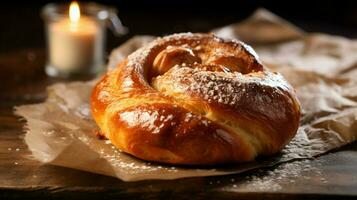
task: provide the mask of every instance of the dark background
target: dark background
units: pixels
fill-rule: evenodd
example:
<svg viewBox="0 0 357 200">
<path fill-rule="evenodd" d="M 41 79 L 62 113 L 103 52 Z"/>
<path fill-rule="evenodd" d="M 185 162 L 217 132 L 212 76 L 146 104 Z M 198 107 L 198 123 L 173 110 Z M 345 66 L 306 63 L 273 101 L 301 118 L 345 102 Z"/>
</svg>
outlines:
<svg viewBox="0 0 357 200">
<path fill-rule="evenodd" d="M 264 180 L 271 173 L 268 169 L 227 176 L 184 179 L 169 181 L 149 181 L 126 183 L 113 178 L 49 165 L 41 165 L 33 160 L 25 158 L 30 157 L 30 153 L 23 141 L 23 131 L 24 121 L 13 115 L 14 106 L 25 104 L 43 102 L 47 95 L 46 87 L 54 83 L 64 81 L 46 76 L 44 69 L 46 57 L 44 52 L 45 42 L 43 27 L 43 22 L 40 17 L 40 9 L 48 2 L 38 1 L 30 1 L 22 2 L 18 0 L 2 0 L 0 4 L 0 186 L 0 200 L 11 199 L 39 199 L 43 198 L 52 199 L 145 199 L 195 199 L 324 199 L 356 199 L 356 180 L 357 150 L 356 143 L 346 147 L 337 152 L 314 159 L 308 162 L 307 169 L 320 169 L 301 173 L 292 165 L 292 173 L 279 182 L 285 191 L 275 192 L 262 192 L 263 185 L 256 185 L 257 191 L 239 192 L 235 188 L 235 184 L 245 184 L 256 178 Z M 115 1 L 101 1 L 101 3 L 116 6 L 119 11 L 119 15 L 125 25 L 130 28 L 130 34 L 120 38 L 116 38 L 108 31 L 107 47 L 108 51 L 135 34 L 150 34 L 161 35 L 174 32 L 189 31 L 206 31 L 244 19 L 259 7 L 264 7 L 299 26 L 307 31 L 315 31 L 326 32 L 356 38 L 357 34 L 357 9 L 355 1 L 321 1 L 287 0 L 283 2 L 273 1 L 252 1 L 248 0 L 231 2 L 226 0 L 221 0 L 194 2 L 186 0 L 175 0 L 161 1 L 155 0 L 143 2 L 119 0 Z M 273 168 L 269 168 L 274 176 L 280 176 Z M 323 181 L 326 177 L 327 184 Z"/>
<path fill-rule="evenodd" d="M 307 1 L 303 0 L 297 1 L 251 1 L 247 0 L 243 1 L 229 1 L 225 0 L 203 1 L 175 0 L 168 1 L 158 0 L 149 1 L 121 0 L 114 1 L 106 0 L 95 2 L 115 6 L 119 11 L 119 15 L 124 25 L 130 28 L 130 33 L 123 37 L 117 38 L 108 31 L 107 47 L 108 51 L 132 36 L 138 34 L 149 34 L 160 35 L 183 31 L 200 32 L 208 31 L 213 28 L 222 26 L 242 20 L 248 16 L 259 7 L 263 7 L 292 22 L 307 31 L 316 32 L 325 32 L 355 38 L 357 37 L 357 1 Z M 45 40 L 43 28 L 43 22 L 40 16 L 41 9 L 45 4 L 53 1 L 28 1 L 24 2 L 12 1 L 8 1 L 0 3 L 0 53 L 12 51 L 20 49 L 39 48 L 44 48 L 45 44 Z M 56 2 L 70 2 L 68 1 L 54 1 Z"/>
</svg>

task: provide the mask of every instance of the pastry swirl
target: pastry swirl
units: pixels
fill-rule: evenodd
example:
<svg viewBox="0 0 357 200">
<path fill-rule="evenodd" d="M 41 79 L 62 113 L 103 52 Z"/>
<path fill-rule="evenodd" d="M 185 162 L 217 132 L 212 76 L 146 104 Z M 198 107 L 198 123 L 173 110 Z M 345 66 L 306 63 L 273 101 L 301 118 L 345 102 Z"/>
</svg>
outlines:
<svg viewBox="0 0 357 200">
<path fill-rule="evenodd" d="M 258 156 L 265 156 L 272 155 L 280 151 L 295 135 L 299 125 L 300 106 L 296 96 L 294 90 L 280 74 L 268 70 L 259 60 L 255 52 L 247 45 L 239 41 L 233 40 L 227 41 L 210 34 L 201 34 L 183 33 L 160 38 L 137 50 L 120 63 L 117 68 L 109 72 L 98 82 L 94 88 L 91 99 L 92 114 L 102 133 L 106 137 L 118 148 L 134 156 L 145 160 L 173 164 L 198 165 L 206 165 L 252 161 Z"/>
</svg>

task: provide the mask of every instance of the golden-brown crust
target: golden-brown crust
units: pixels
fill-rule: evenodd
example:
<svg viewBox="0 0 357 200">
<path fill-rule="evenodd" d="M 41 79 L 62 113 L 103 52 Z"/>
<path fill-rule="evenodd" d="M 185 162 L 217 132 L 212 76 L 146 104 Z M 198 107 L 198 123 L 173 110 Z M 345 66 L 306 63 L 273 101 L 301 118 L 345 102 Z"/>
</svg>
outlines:
<svg viewBox="0 0 357 200">
<path fill-rule="evenodd" d="M 120 149 L 141 159 L 173 164 L 189 164 L 202 165 L 241 162 L 250 161 L 260 155 L 272 155 L 281 150 L 291 139 L 296 133 L 299 123 L 300 107 L 294 91 L 280 74 L 270 72 L 261 64 L 253 50 L 242 42 L 236 41 L 226 41 L 209 34 L 196 34 L 186 33 L 160 38 L 133 53 L 114 70 L 108 73 L 98 82 L 93 91 L 91 99 L 92 112 L 95 120 L 107 138 Z"/>
</svg>

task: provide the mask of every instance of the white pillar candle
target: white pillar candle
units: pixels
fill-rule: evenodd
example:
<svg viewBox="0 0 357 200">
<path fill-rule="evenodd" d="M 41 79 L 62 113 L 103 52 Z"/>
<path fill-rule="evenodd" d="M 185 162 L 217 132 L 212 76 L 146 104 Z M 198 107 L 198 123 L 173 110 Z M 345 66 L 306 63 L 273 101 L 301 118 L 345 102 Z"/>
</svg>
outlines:
<svg viewBox="0 0 357 200">
<path fill-rule="evenodd" d="M 69 18 L 63 18 L 53 22 L 48 27 L 48 37 L 49 59 L 50 65 L 59 71 L 64 73 L 77 72 L 86 68 L 90 69 L 94 65 L 101 64 L 95 62 L 102 60 L 103 49 L 101 45 L 103 34 L 100 26 L 94 19 L 87 17 L 80 17 L 79 5 L 73 2 L 70 7 Z"/>
</svg>

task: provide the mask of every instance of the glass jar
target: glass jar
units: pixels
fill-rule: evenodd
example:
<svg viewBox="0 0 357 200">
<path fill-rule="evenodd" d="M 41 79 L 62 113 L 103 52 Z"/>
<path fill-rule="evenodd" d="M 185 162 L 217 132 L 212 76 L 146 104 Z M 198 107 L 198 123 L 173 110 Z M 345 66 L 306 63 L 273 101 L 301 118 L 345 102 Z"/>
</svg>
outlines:
<svg viewBox="0 0 357 200">
<path fill-rule="evenodd" d="M 50 76 L 68 78 L 79 76 L 94 75 L 104 71 L 105 69 L 104 56 L 106 27 L 110 25 L 116 35 L 123 35 L 128 31 L 122 24 L 116 13 L 118 12 L 114 8 L 94 3 L 79 3 L 70 8 L 70 4 L 49 4 L 44 7 L 42 11 L 42 15 L 45 22 L 45 26 L 47 41 L 47 50 L 48 56 L 46 68 L 46 73 Z"/>
</svg>

